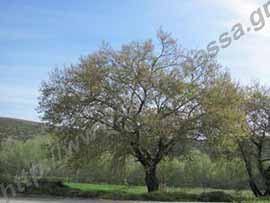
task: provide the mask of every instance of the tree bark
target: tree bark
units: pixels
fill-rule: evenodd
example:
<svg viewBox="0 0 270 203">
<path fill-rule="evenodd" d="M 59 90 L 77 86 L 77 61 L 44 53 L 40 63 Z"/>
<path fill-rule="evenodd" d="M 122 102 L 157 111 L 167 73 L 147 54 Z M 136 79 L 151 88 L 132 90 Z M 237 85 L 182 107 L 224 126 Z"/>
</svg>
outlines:
<svg viewBox="0 0 270 203">
<path fill-rule="evenodd" d="M 250 187 L 254 195 L 257 197 L 263 196 L 263 195 L 258 188 L 255 182 L 253 181 L 255 180 L 250 179 L 249 182 Z"/>
<path fill-rule="evenodd" d="M 156 167 L 157 169 L 156 165 L 152 166 L 144 166 L 145 172 L 145 183 L 147 187 L 148 191 L 148 192 L 152 192 L 160 190 L 159 189 L 159 180 L 156 174 Z"/>
<path fill-rule="evenodd" d="M 265 184 L 266 184 L 266 187 L 264 196 L 265 196 L 269 197 L 270 195 L 270 184 L 268 179 Z"/>
<path fill-rule="evenodd" d="M 244 148 L 240 142 L 239 141 L 238 145 L 244 161 L 246 167 L 247 173 L 249 177 L 249 183 L 250 189 L 251 189 L 253 193 L 256 197 L 263 196 L 262 192 L 261 192 L 257 186 L 256 182 L 254 180 L 253 174 L 252 167 L 250 163 L 250 161 L 246 155 L 244 149 Z"/>
</svg>

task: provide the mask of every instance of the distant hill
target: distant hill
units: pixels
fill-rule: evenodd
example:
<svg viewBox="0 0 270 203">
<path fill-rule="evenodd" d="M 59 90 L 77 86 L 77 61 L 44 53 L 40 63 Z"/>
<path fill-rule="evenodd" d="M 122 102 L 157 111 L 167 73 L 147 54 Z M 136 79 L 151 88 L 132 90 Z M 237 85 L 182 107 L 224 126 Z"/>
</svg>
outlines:
<svg viewBox="0 0 270 203">
<path fill-rule="evenodd" d="M 0 117 L 0 140 L 2 140 L 10 137 L 16 139 L 22 140 L 26 140 L 33 137 L 33 136 L 45 134 L 45 132 L 43 124 L 38 122 L 28 121 L 19 119 L 11 118 Z"/>
</svg>

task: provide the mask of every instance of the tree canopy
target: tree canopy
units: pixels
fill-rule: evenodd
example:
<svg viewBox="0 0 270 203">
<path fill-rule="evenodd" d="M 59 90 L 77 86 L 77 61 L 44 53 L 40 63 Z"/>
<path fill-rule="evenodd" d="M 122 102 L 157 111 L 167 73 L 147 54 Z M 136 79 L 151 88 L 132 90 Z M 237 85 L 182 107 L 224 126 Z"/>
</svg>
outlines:
<svg viewBox="0 0 270 203">
<path fill-rule="evenodd" d="M 80 134 L 86 133 L 95 127 L 96 133 L 92 141 L 95 144 L 79 148 L 86 151 L 91 148 L 100 153 L 108 151 L 116 157 L 127 156 L 132 156 L 141 163 L 145 170 L 145 181 L 149 192 L 158 190 L 159 182 L 156 176 L 156 167 L 164 157 L 182 153 L 188 143 L 198 140 L 207 140 L 215 142 L 228 143 L 237 135 L 242 133 L 238 123 L 244 119 L 239 107 L 241 103 L 241 97 L 238 86 L 232 81 L 228 73 L 224 72 L 216 61 L 208 57 L 203 62 L 196 58 L 196 52 L 183 49 L 171 35 L 162 31 L 158 31 L 158 43 L 154 43 L 150 40 L 143 42 L 132 42 L 124 46 L 119 50 L 115 50 L 106 45 L 96 52 L 86 57 L 80 59 L 79 63 L 51 73 L 49 81 L 43 83 L 41 90 L 40 104 L 39 109 L 43 114 L 43 118 L 52 129 L 62 132 L 62 136 L 72 139 Z"/>
</svg>

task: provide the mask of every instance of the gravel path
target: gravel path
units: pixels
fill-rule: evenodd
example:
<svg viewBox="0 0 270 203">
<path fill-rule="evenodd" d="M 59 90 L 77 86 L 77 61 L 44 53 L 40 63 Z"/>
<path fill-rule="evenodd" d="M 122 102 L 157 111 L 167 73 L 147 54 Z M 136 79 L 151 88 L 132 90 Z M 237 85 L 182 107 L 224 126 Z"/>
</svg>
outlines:
<svg viewBox="0 0 270 203">
<path fill-rule="evenodd" d="M 89 200 L 71 199 L 49 199 L 45 198 L 43 199 L 35 198 L 31 198 L 15 199 L 11 199 L 7 201 L 6 199 L 1 199 L 0 197 L 0 203 L 120 203 L 141 203 L 138 201 L 119 201 L 101 200 Z M 150 203 L 152 202 L 148 202 L 146 203 Z M 153 201 L 152 203 L 154 203 Z M 156 201 L 155 203 L 157 203 Z M 165 203 L 164 201 L 163 203 Z"/>
</svg>

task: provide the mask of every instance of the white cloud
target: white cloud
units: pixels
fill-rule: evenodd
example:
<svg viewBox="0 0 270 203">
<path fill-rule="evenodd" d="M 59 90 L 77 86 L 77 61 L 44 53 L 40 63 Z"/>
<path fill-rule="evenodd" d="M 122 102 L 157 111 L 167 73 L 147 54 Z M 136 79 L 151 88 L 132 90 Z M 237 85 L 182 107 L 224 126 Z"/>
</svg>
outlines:
<svg viewBox="0 0 270 203">
<path fill-rule="evenodd" d="M 232 11 L 237 15 L 243 19 L 249 16 L 250 13 L 254 11 L 258 6 L 260 6 L 259 2 L 258 1 L 250 0 L 219 0 L 221 1 L 216 1 L 216 3 L 221 4 L 223 7 Z"/>
<path fill-rule="evenodd" d="M 270 49 L 269 45 L 270 41 L 270 18 L 266 18 L 264 13 L 265 23 L 264 28 L 257 32 L 252 32 L 248 33 L 242 38 L 238 41 L 234 41 L 232 45 L 225 50 L 220 53 L 219 57 L 223 64 L 229 68 L 234 75 L 234 77 L 238 79 L 244 83 L 247 83 L 253 80 L 258 80 L 264 83 L 270 84 L 270 70 L 268 66 L 269 62 L 268 58 L 269 58 Z M 250 16 L 253 12 L 259 8 L 263 9 L 263 6 L 269 1 L 261 0 L 221 0 L 217 1 L 209 0 L 201 0 L 201 2 L 206 3 L 210 6 L 216 9 L 214 12 L 227 14 L 227 20 L 224 25 L 224 32 L 233 25 L 240 22 L 246 27 L 251 25 Z M 220 22 L 217 18 L 217 24 Z"/>
</svg>

